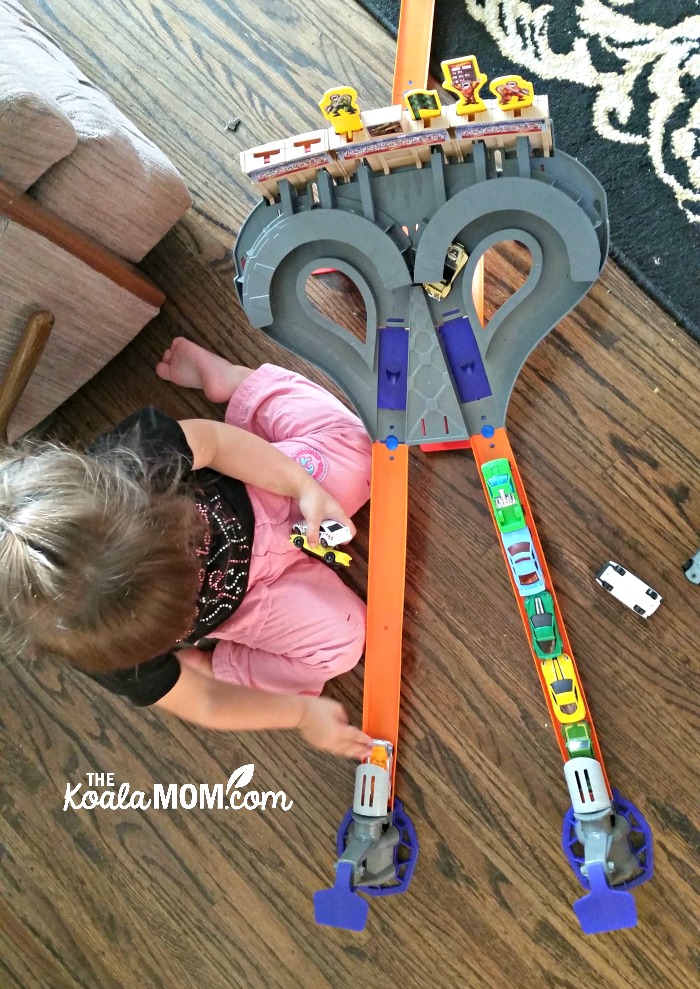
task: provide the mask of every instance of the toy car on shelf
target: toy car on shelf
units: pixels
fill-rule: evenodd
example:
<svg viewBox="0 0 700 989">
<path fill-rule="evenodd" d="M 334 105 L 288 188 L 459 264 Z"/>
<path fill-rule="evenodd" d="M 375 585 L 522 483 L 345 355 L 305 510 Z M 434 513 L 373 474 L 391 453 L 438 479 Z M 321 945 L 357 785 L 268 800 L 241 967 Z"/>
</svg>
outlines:
<svg viewBox="0 0 700 989">
<path fill-rule="evenodd" d="M 548 685 L 555 712 L 558 719 L 562 724 L 569 724 L 580 721 L 586 716 L 572 660 L 568 655 L 563 654 L 556 658 L 544 661 L 542 668 L 545 681 Z"/>
<path fill-rule="evenodd" d="M 540 564 L 536 554 L 529 528 L 525 527 L 502 534 L 502 540 L 505 550 L 507 559 L 519 594 L 524 597 L 545 591 L 545 585 Z"/>
<path fill-rule="evenodd" d="M 647 618 L 657 610 L 663 600 L 661 595 L 629 571 L 620 565 L 612 561 L 608 561 L 599 570 L 596 575 L 597 583 L 628 607 L 641 616 Z"/>
<path fill-rule="evenodd" d="M 290 540 L 297 547 L 312 555 L 319 557 L 329 565 L 336 565 L 349 566 L 352 560 L 351 556 L 337 547 L 346 543 L 352 539 L 352 534 L 348 526 L 331 519 L 321 522 L 319 530 L 319 543 L 313 547 L 309 544 L 307 536 L 308 526 L 305 520 L 294 523 Z"/>
<path fill-rule="evenodd" d="M 690 559 L 682 565 L 682 569 L 684 572 L 687 579 L 693 583 L 700 584 L 700 550 Z"/>
<path fill-rule="evenodd" d="M 508 532 L 522 528 L 526 525 L 524 513 L 518 496 L 509 462 L 505 457 L 485 463 L 481 468 L 498 527 L 501 532 Z"/>
<path fill-rule="evenodd" d="M 468 255 L 465 248 L 459 242 L 453 242 L 448 249 L 444 266 L 442 281 L 433 283 L 423 283 L 424 290 L 430 297 L 438 301 L 442 300 L 448 295 L 457 276 L 467 263 Z"/>
<path fill-rule="evenodd" d="M 568 754 L 571 758 L 578 757 L 595 758 L 591 734 L 590 727 L 586 721 L 582 721 L 574 724 L 567 724 L 562 726 L 562 732 Z"/>
<path fill-rule="evenodd" d="M 562 642 L 555 613 L 553 597 L 547 590 L 539 594 L 528 596 L 524 601 L 529 620 L 532 646 L 537 656 L 541 659 L 548 659 L 558 657 L 562 652 Z"/>
</svg>

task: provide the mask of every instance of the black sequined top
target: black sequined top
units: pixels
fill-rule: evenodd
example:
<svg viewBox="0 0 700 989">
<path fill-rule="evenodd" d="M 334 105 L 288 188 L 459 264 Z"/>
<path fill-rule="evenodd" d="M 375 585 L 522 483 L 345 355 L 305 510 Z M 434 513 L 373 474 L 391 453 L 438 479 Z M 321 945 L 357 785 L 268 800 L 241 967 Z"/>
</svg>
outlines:
<svg viewBox="0 0 700 989">
<path fill-rule="evenodd" d="M 193 643 L 210 634 L 238 608 L 247 589 L 254 529 L 253 509 L 244 483 L 210 469 L 193 470 L 193 456 L 178 421 L 151 407 L 130 416 L 97 442 L 92 449 L 101 451 L 125 440 L 142 451 L 147 461 L 153 464 L 155 480 L 168 484 L 177 470 L 181 472 L 183 482 L 192 494 L 205 525 L 205 537 L 197 552 L 201 559 L 197 613 L 195 624 L 176 644 Z M 136 705 L 149 706 L 172 690 L 180 675 L 180 665 L 175 653 L 169 652 L 130 668 L 109 673 L 90 673 L 91 677 L 110 691 L 127 697 Z"/>
</svg>

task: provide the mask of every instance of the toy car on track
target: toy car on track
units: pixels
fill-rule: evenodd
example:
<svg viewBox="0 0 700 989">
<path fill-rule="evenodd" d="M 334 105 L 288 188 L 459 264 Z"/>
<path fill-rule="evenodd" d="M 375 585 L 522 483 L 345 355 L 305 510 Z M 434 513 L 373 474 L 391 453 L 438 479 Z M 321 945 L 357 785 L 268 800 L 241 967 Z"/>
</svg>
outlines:
<svg viewBox="0 0 700 989">
<path fill-rule="evenodd" d="M 520 529 L 502 534 L 502 541 L 506 552 L 506 556 L 518 591 L 521 596 L 527 596 L 545 591 L 545 585 L 540 563 L 537 557 L 529 528 L 526 526 Z"/>
<path fill-rule="evenodd" d="M 457 276 L 467 263 L 468 257 L 466 249 L 459 242 L 453 242 L 448 249 L 444 266 L 442 281 L 433 283 L 423 283 L 423 287 L 427 295 L 438 301 L 442 300 L 448 295 Z"/>
<path fill-rule="evenodd" d="M 559 631 L 555 611 L 553 597 L 547 590 L 539 594 L 528 596 L 524 601 L 529 620 L 532 646 L 537 656 L 541 659 L 548 659 L 558 657 L 562 652 L 562 640 Z"/>
<path fill-rule="evenodd" d="M 364 759 L 364 763 L 378 766 L 390 773 L 392 769 L 393 749 L 392 743 L 381 739 L 373 739 L 371 754 Z"/>
<path fill-rule="evenodd" d="M 515 485 L 509 462 L 506 458 L 500 458 L 483 464 L 481 469 L 499 530 L 503 532 L 513 531 L 526 526 L 525 517 Z"/>
<path fill-rule="evenodd" d="M 583 721 L 575 724 L 562 725 L 562 732 L 568 754 L 571 758 L 580 757 L 595 758 L 590 728 L 587 722 Z"/>
<path fill-rule="evenodd" d="M 640 579 L 620 565 L 612 561 L 608 561 L 600 569 L 596 575 L 597 583 L 628 607 L 641 616 L 647 618 L 656 611 L 661 603 L 662 598 L 659 594 Z"/>
<path fill-rule="evenodd" d="M 559 721 L 564 724 L 569 724 L 580 721 L 585 717 L 585 709 L 582 701 L 572 660 L 565 653 L 556 658 L 544 661 L 542 668 L 544 678 L 548 686 L 556 715 Z"/>
</svg>

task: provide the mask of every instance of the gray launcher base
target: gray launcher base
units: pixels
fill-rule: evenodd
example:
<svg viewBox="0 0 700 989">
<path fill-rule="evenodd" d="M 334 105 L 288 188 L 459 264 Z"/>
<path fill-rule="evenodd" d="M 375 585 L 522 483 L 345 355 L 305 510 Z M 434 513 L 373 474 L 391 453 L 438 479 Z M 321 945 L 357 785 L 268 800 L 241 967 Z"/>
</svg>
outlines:
<svg viewBox="0 0 700 989">
<path fill-rule="evenodd" d="M 608 223 L 605 194 L 599 183 L 581 163 L 557 150 L 551 157 L 531 156 L 527 138 L 521 137 L 513 154 L 489 152 L 479 143 L 469 161 L 446 163 L 438 150 L 424 168 L 404 168 L 382 175 L 361 164 L 350 182 L 336 184 L 323 170 L 301 193 L 282 180 L 278 203 L 260 202 L 245 221 L 235 246 L 236 286 L 249 321 L 283 346 L 317 365 L 348 395 L 374 440 L 396 439 L 409 444 L 452 441 L 504 426 L 509 399 L 519 371 L 536 344 L 574 307 L 596 281 L 608 255 Z M 473 303 L 471 289 L 478 260 L 499 240 L 524 243 L 532 256 L 528 279 L 482 328 Z M 362 341 L 318 311 L 306 293 L 307 280 L 322 266 L 347 274 L 361 292 L 367 312 L 366 339 Z M 470 256 L 445 300 L 429 298 L 422 284 L 441 281 L 448 247 L 456 240 Z"/>
</svg>

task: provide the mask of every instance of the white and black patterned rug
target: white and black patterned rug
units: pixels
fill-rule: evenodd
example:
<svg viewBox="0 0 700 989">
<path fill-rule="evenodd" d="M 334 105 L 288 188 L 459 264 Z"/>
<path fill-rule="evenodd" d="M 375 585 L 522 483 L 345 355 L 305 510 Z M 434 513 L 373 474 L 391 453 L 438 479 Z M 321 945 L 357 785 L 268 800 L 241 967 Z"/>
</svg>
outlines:
<svg viewBox="0 0 700 989">
<path fill-rule="evenodd" d="M 558 147 L 585 163 L 606 188 L 611 225 L 612 255 L 639 285 L 700 341 L 700 0 L 464 0 L 437 0 L 431 62 L 435 76 L 441 79 L 440 60 L 474 53 L 488 78 L 516 72 L 533 81 L 537 92 L 548 93 Z M 398 22 L 400 0 L 358 0 L 395 36 Z"/>
</svg>

